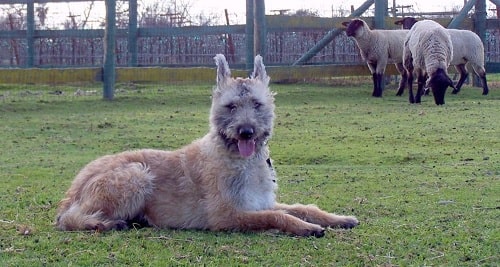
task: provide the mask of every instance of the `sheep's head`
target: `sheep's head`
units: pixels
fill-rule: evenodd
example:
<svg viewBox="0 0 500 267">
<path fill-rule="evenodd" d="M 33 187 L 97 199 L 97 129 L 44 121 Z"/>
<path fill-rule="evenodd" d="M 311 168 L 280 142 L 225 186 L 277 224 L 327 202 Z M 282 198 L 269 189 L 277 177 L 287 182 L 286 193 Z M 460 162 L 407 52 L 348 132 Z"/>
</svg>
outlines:
<svg viewBox="0 0 500 267">
<path fill-rule="evenodd" d="M 341 23 L 346 27 L 346 35 L 354 37 L 359 36 L 363 34 L 362 30 L 364 30 L 366 24 L 363 20 L 359 19 L 352 19 L 352 20 Z"/>
<path fill-rule="evenodd" d="M 441 105 L 445 104 L 444 99 L 446 90 L 449 86 L 453 88 L 455 88 L 452 81 L 443 69 L 437 69 L 437 71 L 431 74 L 426 83 L 426 87 L 430 87 L 432 91 L 435 101 L 436 105 Z"/>
<path fill-rule="evenodd" d="M 404 19 L 398 20 L 394 22 L 397 25 L 401 25 L 402 27 L 402 29 L 411 29 L 411 28 L 418 20 L 412 17 L 405 17 Z"/>
</svg>

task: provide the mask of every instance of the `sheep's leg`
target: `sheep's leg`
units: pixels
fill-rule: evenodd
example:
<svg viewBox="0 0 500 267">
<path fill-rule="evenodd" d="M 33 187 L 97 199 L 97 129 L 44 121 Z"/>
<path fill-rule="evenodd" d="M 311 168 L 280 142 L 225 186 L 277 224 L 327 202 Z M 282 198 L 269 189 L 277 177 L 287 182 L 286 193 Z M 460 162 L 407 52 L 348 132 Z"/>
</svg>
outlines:
<svg viewBox="0 0 500 267">
<path fill-rule="evenodd" d="M 421 74 L 418 74 L 417 81 L 418 85 L 417 86 L 417 90 L 415 99 L 415 103 L 421 103 L 421 96 L 422 96 L 424 92 L 423 93 L 423 88 L 425 84 L 426 78 L 426 76 Z"/>
<path fill-rule="evenodd" d="M 476 64 L 471 64 L 475 72 L 480 78 L 482 84 L 483 90 L 483 95 L 487 95 L 489 91 L 489 90 L 486 79 L 486 73 L 484 67 Z"/>
<path fill-rule="evenodd" d="M 406 70 L 407 76 L 407 80 L 409 92 L 409 101 L 410 103 L 414 103 L 414 99 L 412 87 L 413 82 L 414 78 L 414 75 L 413 70 L 414 72 L 413 60 L 411 52 L 408 47 L 408 42 L 405 42 L 405 44 L 403 56 L 403 65 Z"/>
<path fill-rule="evenodd" d="M 396 96 L 401 96 L 404 92 L 405 87 L 407 83 L 408 76 L 404 67 L 402 63 L 395 64 L 395 65 L 398 71 L 401 75 L 401 81 L 400 79 L 398 90 Z"/>
<path fill-rule="evenodd" d="M 489 90 L 486 79 L 486 75 L 484 74 L 485 75 L 481 76 L 480 77 L 483 87 L 483 91 L 482 95 L 488 95 Z"/>
<path fill-rule="evenodd" d="M 385 69 L 387 64 L 387 60 L 385 60 L 382 58 L 376 63 L 375 64 L 375 72 L 377 75 L 377 83 L 378 81 L 377 90 L 374 96 L 377 97 L 382 97 L 384 88 L 385 86 L 385 81 L 384 77 Z"/>
<path fill-rule="evenodd" d="M 373 73 L 372 76 L 374 87 L 372 94 L 373 97 L 382 97 L 383 79 L 383 74 L 381 74 Z"/>
<path fill-rule="evenodd" d="M 413 104 L 414 102 L 415 104 L 415 100 L 414 98 L 412 86 L 414 78 L 413 75 L 413 71 L 408 70 L 408 80 L 409 96 L 409 102 Z"/>
<path fill-rule="evenodd" d="M 373 92 L 372 96 L 377 97 L 382 97 L 384 85 L 384 78 L 383 74 L 379 73 L 376 74 L 377 84 L 377 90 Z"/>
<path fill-rule="evenodd" d="M 367 64 L 372 74 L 373 86 L 374 84 L 373 89 L 372 96 L 375 97 L 380 97 L 382 89 L 381 84 L 382 83 L 380 75 L 376 73 L 378 72 L 376 71 L 377 67 L 377 64 L 375 63 L 369 63 Z"/>
<path fill-rule="evenodd" d="M 428 96 L 430 93 L 431 89 L 427 87 L 424 86 L 423 95 Z M 426 80 L 428 79 L 428 75 L 426 74 L 425 78 Z"/>
<path fill-rule="evenodd" d="M 455 65 L 455 69 L 459 72 L 460 76 L 460 77 L 455 89 L 452 92 L 452 94 L 457 94 L 460 90 L 464 82 L 468 76 L 468 73 L 465 67 L 465 64 L 458 64 L 460 65 Z"/>
<path fill-rule="evenodd" d="M 378 83 L 379 85 L 377 78 L 378 77 L 376 73 L 372 73 L 373 86 L 373 90 L 372 95 L 374 98 L 376 95 L 377 90 L 378 92 Z"/>
</svg>

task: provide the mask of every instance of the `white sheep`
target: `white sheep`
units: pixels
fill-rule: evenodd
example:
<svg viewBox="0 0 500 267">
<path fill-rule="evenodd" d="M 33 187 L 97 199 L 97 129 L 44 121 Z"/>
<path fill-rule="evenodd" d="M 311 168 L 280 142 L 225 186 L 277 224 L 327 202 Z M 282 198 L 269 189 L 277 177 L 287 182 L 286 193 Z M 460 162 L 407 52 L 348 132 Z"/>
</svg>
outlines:
<svg viewBox="0 0 500 267">
<path fill-rule="evenodd" d="M 451 38 L 449 32 L 439 24 L 431 20 L 423 20 L 414 24 L 408 33 L 404 42 L 403 63 L 408 75 L 409 95 L 409 103 L 420 103 L 424 85 L 431 88 L 436 104 L 441 105 L 445 103 L 444 100 L 445 93 L 448 86 L 454 87 L 452 80 L 448 77 L 447 69 L 450 64 L 453 53 L 453 48 Z M 412 87 L 414 73 L 417 74 L 418 88 L 414 98 Z"/>
<path fill-rule="evenodd" d="M 486 79 L 486 74 L 484 64 L 484 47 L 482 42 L 478 35 L 471 31 L 467 30 L 446 29 L 450 34 L 453 47 L 453 57 L 450 64 L 454 66 L 457 71 L 460 75 L 458 83 L 456 85 L 456 89 L 451 93 L 457 94 L 460 90 L 465 80 L 469 74 L 465 66 L 469 62 L 476 74 L 480 77 L 483 89 L 483 95 L 487 95 L 489 91 Z M 394 22 L 397 25 L 401 25 L 403 29 L 409 29 L 418 21 L 412 17 L 407 17 Z"/>
<path fill-rule="evenodd" d="M 406 84 L 407 78 L 406 72 L 402 64 L 403 44 L 408 30 L 371 30 L 364 20 L 358 19 L 353 19 L 342 23 L 346 28 L 346 35 L 354 38 L 360 51 L 361 56 L 366 62 L 372 75 L 374 86 L 372 96 L 377 97 L 382 96 L 385 68 L 388 63 L 394 64 L 401 75 L 401 80 L 397 91 L 402 93 Z"/>
</svg>

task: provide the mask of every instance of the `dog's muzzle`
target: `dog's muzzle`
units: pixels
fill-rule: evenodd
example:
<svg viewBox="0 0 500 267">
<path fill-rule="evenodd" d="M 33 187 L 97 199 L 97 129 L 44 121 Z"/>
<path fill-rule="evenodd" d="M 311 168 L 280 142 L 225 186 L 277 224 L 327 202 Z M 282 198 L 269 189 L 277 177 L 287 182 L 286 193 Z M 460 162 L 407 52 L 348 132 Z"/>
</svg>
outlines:
<svg viewBox="0 0 500 267">
<path fill-rule="evenodd" d="M 249 126 L 243 126 L 239 128 L 238 132 L 240 139 L 247 140 L 251 140 L 254 135 L 254 131 L 253 127 Z"/>
<path fill-rule="evenodd" d="M 241 156 L 246 157 L 250 157 L 255 151 L 255 146 L 256 142 L 254 137 L 255 133 L 255 131 L 253 127 L 246 125 L 244 125 L 238 128 L 238 149 Z"/>
</svg>

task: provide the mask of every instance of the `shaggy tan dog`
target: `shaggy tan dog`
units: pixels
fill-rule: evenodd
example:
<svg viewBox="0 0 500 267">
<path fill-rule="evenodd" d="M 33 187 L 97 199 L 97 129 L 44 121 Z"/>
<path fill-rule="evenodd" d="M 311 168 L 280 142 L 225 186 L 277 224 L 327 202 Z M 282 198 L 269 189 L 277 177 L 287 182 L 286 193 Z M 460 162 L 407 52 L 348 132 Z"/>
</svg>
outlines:
<svg viewBox="0 0 500 267">
<path fill-rule="evenodd" d="M 270 161 L 267 143 L 272 133 L 274 117 L 274 95 L 268 88 L 269 79 L 260 56 L 255 57 L 254 71 L 251 78 L 231 78 L 227 61 L 223 55 L 217 55 L 215 59 L 217 67 L 217 84 L 213 91 L 210 118 L 210 131 L 202 138 L 176 151 L 166 151 L 146 149 L 101 157 L 85 166 L 76 177 L 60 204 L 56 225 L 60 230 L 96 230 L 100 231 L 126 229 L 131 222 L 139 221 L 151 226 L 163 228 L 251 231 L 274 229 L 300 236 L 324 236 L 324 226 L 351 228 L 359 224 L 355 217 L 337 215 L 325 212 L 312 205 L 286 205 L 275 202 L 276 178 Z"/>
</svg>

